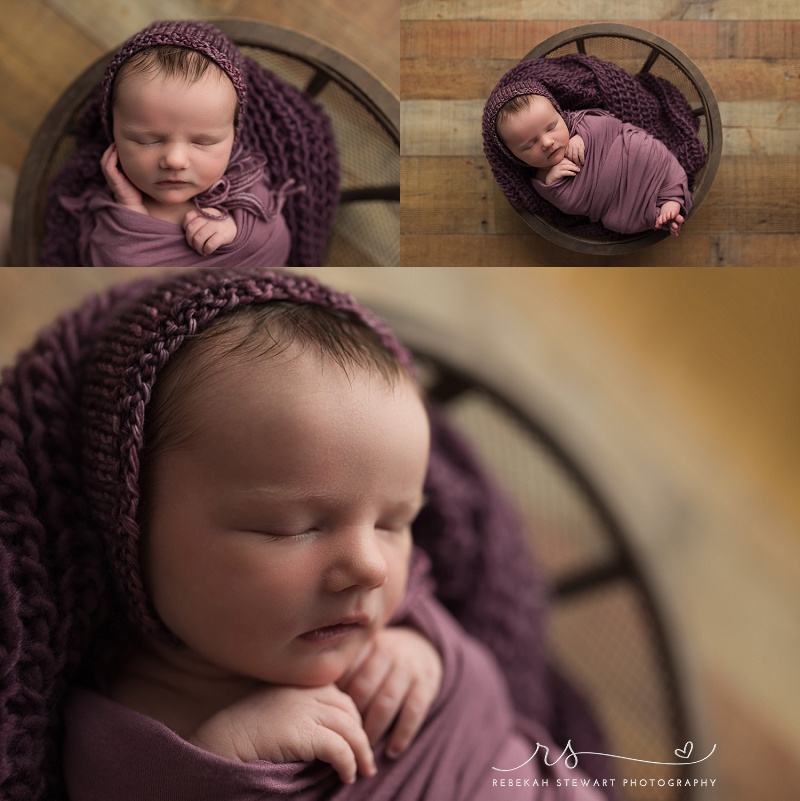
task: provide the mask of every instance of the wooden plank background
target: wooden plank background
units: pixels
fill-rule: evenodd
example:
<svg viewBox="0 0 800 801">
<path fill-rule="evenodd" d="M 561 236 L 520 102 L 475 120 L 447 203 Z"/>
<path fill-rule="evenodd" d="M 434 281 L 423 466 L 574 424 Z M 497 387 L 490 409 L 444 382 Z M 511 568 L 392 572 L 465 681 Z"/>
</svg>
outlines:
<svg viewBox="0 0 800 801">
<path fill-rule="evenodd" d="M 550 19 L 554 6 L 536 3 L 424 0 L 403 0 L 401 7 L 401 129 L 402 145 L 401 258 L 404 265 L 560 266 L 565 265 L 792 265 L 800 242 L 800 20 L 800 5 L 791 0 L 756 3 L 743 1 L 642 3 L 638 0 L 556 3 L 559 19 Z M 535 45 L 559 31 L 592 21 L 618 21 L 648 30 L 675 44 L 695 62 L 711 86 L 720 107 L 724 136 L 722 161 L 709 195 L 676 240 L 672 238 L 635 253 L 609 257 L 580 254 L 560 248 L 534 233 L 514 211 L 495 183 L 483 154 L 480 125 L 484 102 L 499 78 Z"/>
</svg>

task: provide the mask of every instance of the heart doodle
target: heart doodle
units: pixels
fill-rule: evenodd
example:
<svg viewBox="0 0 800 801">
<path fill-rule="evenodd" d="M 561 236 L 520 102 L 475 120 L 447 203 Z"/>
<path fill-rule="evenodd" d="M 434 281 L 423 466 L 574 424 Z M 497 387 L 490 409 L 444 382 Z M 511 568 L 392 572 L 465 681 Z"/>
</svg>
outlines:
<svg viewBox="0 0 800 801">
<path fill-rule="evenodd" d="M 682 749 L 678 749 L 674 752 L 677 757 L 684 759 L 688 759 L 692 753 L 693 747 L 693 741 L 687 741 Z"/>
</svg>

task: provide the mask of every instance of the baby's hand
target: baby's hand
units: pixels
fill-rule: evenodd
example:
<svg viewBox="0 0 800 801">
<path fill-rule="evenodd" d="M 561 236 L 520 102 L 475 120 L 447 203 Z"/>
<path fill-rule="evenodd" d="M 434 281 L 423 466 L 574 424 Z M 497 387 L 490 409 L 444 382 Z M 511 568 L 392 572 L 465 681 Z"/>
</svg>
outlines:
<svg viewBox="0 0 800 801">
<path fill-rule="evenodd" d="M 431 706 L 439 692 L 442 676 L 442 663 L 439 653 L 424 636 L 410 628 L 391 627 L 379 631 L 365 647 L 350 670 L 337 684 L 352 697 L 364 719 L 364 728 L 371 743 L 375 743 L 394 725 L 385 753 L 391 758 L 399 757 L 408 747 L 420 729 Z"/>
<path fill-rule="evenodd" d="M 580 135 L 576 135 L 569 139 L 568 143 L 565 149 L 565 157 L 578 165 L 583 165 L 585 162 L 585 145 L 584 141 Z"/>
<path fill-rule="evenodd" d="M 231 214 L 224 220 L 211 219 L 202 215 L 198 209 L 191 209 L 184 217 L 183 224 L 188 244 L 201 255 L 209 255 L 220 247 L 232 243 L 237 233 L 237 226 Z M 221 212 L 213 208 L 203 208 L 205 212 L 221 216 Z"/>
<path fill-rule="evenodd" d="M 321 687 L 302 688 L 283 686 L 265 686 L 212 716 L 200 726 L 188 740 L 196 746 L 234 761 L 264 760 L 276 763 L 324 761 L 331 764 L 345 784 L 353 784 L 359 772 L 366 777 L 376 773 L 374 757 L 356 705 L 350 697 L 332 684 Z"/>
<path fill-rule="evenodd" d="M 556 163 L 546 174 L 543 181 L 546 185 L 550 185 L 554 183 L 558 180 L 565 177 L 574 177 L 580 170 L 580 166 L 565 156 L 557 165 Z"/>
<path fill-rule="evenodd" d="M 116 144 L 112 143 L 106 150 L 101 158 L 100 163 L 102 171 L 117 203 L 137 212 L 149 214 L 143 203 L 143 198 L 142 194 L 119 169 L 118 153 Z"/>
</svg>

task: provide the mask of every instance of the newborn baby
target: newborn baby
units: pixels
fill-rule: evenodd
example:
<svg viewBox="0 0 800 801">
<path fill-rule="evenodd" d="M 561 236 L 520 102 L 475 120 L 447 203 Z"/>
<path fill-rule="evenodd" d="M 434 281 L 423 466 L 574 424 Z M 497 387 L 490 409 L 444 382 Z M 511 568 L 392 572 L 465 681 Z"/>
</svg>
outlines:
<svg viewBox="0 0 800 801">
<path fill-rule="evenodd" d="M 539 195 L 567 214 L 589 217 L 594 222 L 600 221 L 607 229 L 625 234 L 635 233 L 657 228 L 667 228 L 672 235 L 677 236 L 691 208 L 692 198 L 685 170 L 662 142 L 636 126 L 622 122 L 604 110 L 594 108 L 572 114 L 572 137 L 563 116 L 547 97 L 537 94 L 521 94 L 508 101 L 498 111 L 495 122 L 497 135 L 513 156 L 535 170 L 531 184 Z"/>
</svg>

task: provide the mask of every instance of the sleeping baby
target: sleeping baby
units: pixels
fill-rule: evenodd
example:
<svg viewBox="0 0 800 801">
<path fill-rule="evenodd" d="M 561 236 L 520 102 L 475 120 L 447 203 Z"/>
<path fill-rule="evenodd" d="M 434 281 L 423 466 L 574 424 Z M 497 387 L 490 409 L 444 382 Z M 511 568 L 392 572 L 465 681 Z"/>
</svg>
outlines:
<svg viewBox="0 0 800 801">
<path fill-rule="evenodd" d="M 499 109 L 495 120 L 496 134 L 513 156 L 534 169 L 531 180 L 534 191 L 566 214 L 588 217 L 611 231 L 628 234 L 659 228 L 677 237 L 692 206 L 692 198 L 686 173 L 674 156 L 661 141 L 635 125 L 623 122 L 602 109 L 589 109 L 571 114 L 569 128 L 559 108 L 542 87 L 543 94 L 522 94 L 514 96 Z"/>
</svg>

